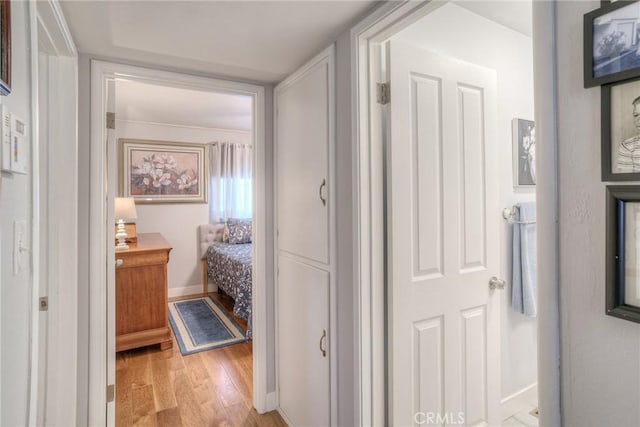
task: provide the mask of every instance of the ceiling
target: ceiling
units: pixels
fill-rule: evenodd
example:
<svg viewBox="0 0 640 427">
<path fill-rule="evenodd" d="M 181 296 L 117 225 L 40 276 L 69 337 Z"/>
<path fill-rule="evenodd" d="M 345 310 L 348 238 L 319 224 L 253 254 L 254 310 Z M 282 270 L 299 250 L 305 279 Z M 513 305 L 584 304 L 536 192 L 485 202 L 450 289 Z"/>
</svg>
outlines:
<svg viewBox="0 0 640 427">
<path fill-rule="evenodd" d="M 126 1 L 63 0 L 61 4 L 79 52 L 170 67 L 230 76 L 257 81 L 278 82 L 331 42 L 357 18 L 373 5 L 373 1 L 216 1 Z M 251 98 L 242 96 L 158 86 L 119 80 L 116 110 L 118 119 L 210 128 L 251 130 Z M 531 0 L 487 1 L 464 0 L 454 3 L 490 20 L 527 35 L 531 35 Z"/>
<path fill-rule="evenodd" d="M 143 62 L 150 64 L 265 82 L 278 82 L 332 42 L 360 16 L 376 2 L 370 0 L 350 1 L 180 1 L 127 1 L 61 0 L 61 6 L 79 52 L 113 58 Z"/>
<path fill-rule="evenodd" d="M 486 18 L 530 37 L 532 36 L 532 0 L 513 0 L 491 1 L 478 1 L 469 0 L 465 1 L 453 1 L 458 5 Z"/>
<path fill-rule="evenodd" d="M 116 116 L 118 120 L 159 123 L 182 126 L 240 130 L 250 130 L 252 121 L 252 100 L 250 96 L 235 95 L 161 86 L 123 80 L 118 80 L 116 88 Z"/>
</svg>

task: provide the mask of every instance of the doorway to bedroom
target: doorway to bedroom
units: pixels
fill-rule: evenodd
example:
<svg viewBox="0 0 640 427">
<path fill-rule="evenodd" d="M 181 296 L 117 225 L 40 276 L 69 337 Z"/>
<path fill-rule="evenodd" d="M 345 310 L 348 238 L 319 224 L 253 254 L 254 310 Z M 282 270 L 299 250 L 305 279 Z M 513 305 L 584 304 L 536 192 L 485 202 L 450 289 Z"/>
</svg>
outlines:
<svg viewBox="0 0 640 427">
<path fill-rule="evenodd" d="M 117 77 L 109 83 L 109 109 L 116 114 L 108 125 L 109 158 L 117 158 L 117 189 L 113 204 L 117 244 L 125 243 L 115 250 L 115 424 L 123 426 L 149 422 L 160 425 L 207 425 L 213 423 L 238 424 L 250 419 L 281 425 L 281 419 L 274 413 L 259 415 L 254 409 L 253 294 L 254 244 L 266 245 L 264 241 L 254 242 L 253 233 L 256 189 L 264 189 L 264 183 L 254 183 L 255 100 L 251 95 L 173 86 Z"/>
</svg>

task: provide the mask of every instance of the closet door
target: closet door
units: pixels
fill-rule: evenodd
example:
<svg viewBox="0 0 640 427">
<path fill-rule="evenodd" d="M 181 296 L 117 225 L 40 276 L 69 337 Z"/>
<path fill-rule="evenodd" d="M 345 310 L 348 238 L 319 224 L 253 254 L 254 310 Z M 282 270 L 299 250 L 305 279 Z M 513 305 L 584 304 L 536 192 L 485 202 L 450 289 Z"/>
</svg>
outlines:
<svg viewBox="0 0 640 427">
<path fill-rule="evenodd" d="M 328 155 L 331 136 L 331 123 L 328 105 L 332 101 L 330 80 L 332 61 L 320 61 L 294 78 L 278 86 L 276 94 L 276 136 L 277 210 L 278 218 L 277 222 L 279 250 L 294 254 L 319 263 L 329 264 L 329 213 L 330 195 L 328 189 L 330 184 Z"/>
<path fill-rule="evenodd" d="M 274 94 L 275 104 L 276 246 L 276 317 L 279 409 L 291 426 L 334 426 L 336 415 L 335 370 L 331 368 L 336 362 L 332 332 L 335 327 L 334 239 L 335 231 L 335 207 L 332 202 L 334 140 L 334 50 L 331 46 L 276 87 Z"/>
<path fill-rule="evenodd" d="M 285 309 L 278 311 L 279 339 L 279 369 L 280 409 L 293 426 L 330 426 L 329 375 L 329 276 L 327 272 L 298 261 L 286 255 L 280 255 L 278 264 L 279 272 L 278 306 Z"/>
</svg>

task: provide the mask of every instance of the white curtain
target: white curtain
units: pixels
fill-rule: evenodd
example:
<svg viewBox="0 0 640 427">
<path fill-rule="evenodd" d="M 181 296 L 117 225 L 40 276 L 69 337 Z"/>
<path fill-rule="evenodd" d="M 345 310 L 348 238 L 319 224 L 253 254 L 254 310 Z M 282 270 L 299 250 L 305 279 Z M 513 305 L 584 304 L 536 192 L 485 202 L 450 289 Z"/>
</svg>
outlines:
<svg viewBox="0 0 640 427">
<path fill-rule="evenodd" d="M 210 146 L 210 200 L 209 204 L 210 210 L 210 219 L 212 223 L 222 222 L 229 218 L 252 218 L 252 164 L 253 154 L 251 145 L 222 142 L 216 142 Z"/>
</svg>

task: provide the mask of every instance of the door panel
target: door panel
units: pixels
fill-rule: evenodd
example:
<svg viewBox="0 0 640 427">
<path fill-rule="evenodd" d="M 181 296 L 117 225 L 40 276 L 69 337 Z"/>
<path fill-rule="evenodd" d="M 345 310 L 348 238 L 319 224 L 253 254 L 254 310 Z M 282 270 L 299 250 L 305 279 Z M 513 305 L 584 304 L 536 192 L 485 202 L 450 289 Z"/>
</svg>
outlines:
<svg viewBox="0 0 640 427">
<path fill-rule="evenodd" d="M 419 413 L 444 413 L 444 397 L 443 368 L 444 344 L 443 340 L 444 334 L 443 327 L 445 322 L 442 315 L 437 317 L 414 323 L 413 349 L 414 351 L 413 368 L 416 374 L 413 385 L 414 393 L 415 407 Z"/>
<path fill-rule="evenodd" d="M 330 426 L 329 379 L 329 314 L 329 273 L 297 261 L 286 255 L 281 255 L 279 259 L 278 304 L 278 333 L 279 389 L 280 407 L 293 426 Z M 320 348 L 326 349 L 324 355 Z"/>
<path fill-rule="evenodd" d="M 330 138 L 329 102 L 330 98 L 329 62 L 323 60 L 310 71 L 277 92 L 277 116 L 276 120 L 277 142 L 278 244 L 279 249 L 324 264 L 329 264 L 329 166 L 328 158 Z"/>
<path fill-rule="evenodd" d="M 458 104 L 459 110 L 457 118 L 462 156 L 462 187 L 460 205 L 463 214 L 462 231 L 462 260 L 461 271 L 485 267 L 485 252 L 486 239 L 484 214 L 485 210 L 485 190 L 484 147 L 483 117 L 485 116 L 482 88 L 477 88 L 458 85 Z"/>
<path fill-rule="evenodd" d="M 388 70 L 392 95 L 389 109 L 388 184 L 387 213 L 389 217 L 389 282 L 388 289 L 389 311 L 388 349 L 390 376 L 389 386 L 390 420 L 391 425 L 419 425 L 433 416 L 438 425 L 461 423 L 462 418 L 467 425 L 499 424 L 499 300 L 488 287 L 489 278 L 498 271 L 498 243 L 496 239 L 499 216 L 497 201 L 497 180 L 488 172 L 495 169 L 494 127 L 495 113 L 495 72 L 400 43 L 390 41 Z"/>
<path fill-rule="evenodd" d="M 442 174 L 443 169 L 441 115 L 440 117 L 442 89 L 440 80 L 424 76 L 411 74 L 411 111 L 413 172 L 412 177 L 412 187 L 415 192 L 413 196 L 413 210 L 416 214 L 413 218 L 413 235 L 418 237 L 413 241 L 414 277 L 441 277 L 443 273 L 443 231 L 442 227 L 443 197 L 444 192 Z M 424 143 L 430 140 L 434 143 Z"/>
</svg>

